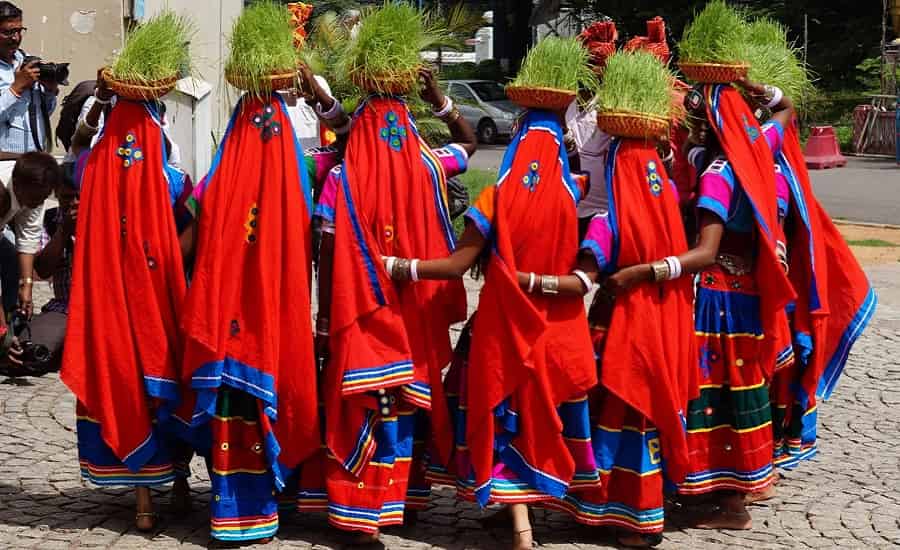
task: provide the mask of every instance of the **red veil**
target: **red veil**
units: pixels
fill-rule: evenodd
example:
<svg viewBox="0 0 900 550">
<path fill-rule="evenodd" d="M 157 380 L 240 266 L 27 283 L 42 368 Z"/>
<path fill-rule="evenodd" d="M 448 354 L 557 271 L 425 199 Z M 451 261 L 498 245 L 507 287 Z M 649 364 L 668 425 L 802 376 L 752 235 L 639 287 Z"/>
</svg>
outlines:
<svg viewBox="0 0 900 550">
<path fill-rule="evenodd" d="M 773 155 L 758 123 L 740 93 L 731 86 L 719 85 L 705 85 L 704 92 L 708 117 L 712 127 L 741 187 L 749 199 L 754 211 L 754 217 L 758 229 L 755 277 L 760 293 L 760 308 L 761 322 L 765 335 L 762 347 L 761 365 L 774 367 L 777 353 L 777 321 L 787 303 L 795 297 L 792 285 L 778 261 L 776 253 L 776 240 L 780 233 L 777 214 L 776 189 Z"/>
<path fill-rule="evenodd" d="M 266 436 L 266 455 L 279 485 L 283 481 L 280 463 L 292 469 L 321 446 L 310 308 L 311 246 L 311 189 L 300 148 L 279 94 L 263 98 L 243 97 L 238 103 L 207 179 L 199 224 L 197 258 L 182 320 L 186 341 L 184 382 L 197 390 L 194 425 L 209 419 L 215 413 L 217 390 L 223 383 L 257 397 L 261 405 L 260 417 Z"/>
<path fill-rule="evenodd" d="M 676 483 L 682 481 L 689 466 L 684 414 L 688 401 L 698 395 L 697 351 L 693 320 L 693 284 L 688 276 L 673 281 L 638 285 L 616 298 L 604 348 L 601 382 L 606 388 L 650 420 L 659 430 L 668 479 Z M 614 247 L 611 263 L 616 268 L 651 262 L 670 255 L 679 255 L 689 250 L 681 219 L 677 190 L 669 178 L 653 144 L 642 141 L 615 139 L 607 155 L 607 176 Z"/>
<path fill-rule="evenodd" d="M 326 445 L 347 472 L 359 476 L 376 448 L 372 430 L 379 406 L 367 392 L 399 386 L 402 399 L 409 404 L 429 410 L 433 441 L 441 461 L 448 460 L 452 443 L 452 429 L 441 381 L 441 370 L 449 364 L 452 352 L 448 326 L 466 319 L 466 297 L 462 281 L 427 281 L 394 284 L 383 267 L 381 256 L 433 259 L 448 256 L 456 246 L 447 211 L 446 188 L 439 162 L 418 135 L 406 104 L 399 99 L 374 97 L 364 102 L 356 113 L 346 151 L 336 203 L 330 327 L 330 356 L 323 387 L 326 416 Z"/>
<path fill-rule="evenodd" d="M 90 154 L 85 168 L 77 230 L 65 348 L 61 378 L 100 426 L 103 440 L 131 471 L 138 471 L 156 452 L 158 444 L 153 433 L 154 408 L 164 414 L 179 397 L 179 358 L 178 314 L 186 286 L 165 166 L 164 138 L 158 114 L 150 103 L 121 100 L 110 114 L 102 137 Z"/>
<path fill-rule="evenodd" d="M 791 125 L 786 129 L 782 154 L 777 159 L 787 177 L 792 194 L 792 205 L 799 218 L 790 237 L 790 278 L 798 293 L 794 315 L 795 346 L 799 349 L 798 360 L 803 365 L 800 377 L 800 399 L 804 411 L 815 405 L 816 398 L 828 398 L 833 391 L 846 362 L 850 349 L 874 314 L 877 299 L 867 277 L 841 234 L 814 195 L 800 145 L 796 127 Z"/>
<path fill-rule="evenodd" d="M 583 394 L 597 383 L 596 367 L 582 299 L 578 297 L 527 295 L 517 285 L 516 272 L 567 273 L 575 266 L 578 249 L 576 204 L 581 192 L 570 176 L 560 125 L 550 113 L 534 110 L 527 115 L 521 129 L 506 152 L 495 194 L 492 251 L 473 327 L 467 385 L 470 389 L 466 422 L 466 436 L 475 477 L 475 497 L 484 505 L 489 498 L 495 450 L 505 465 L 533 487 L 549 495 L 562 497 L 576 467 L 563 439 L 557 408 L 562 402 Z"/>
</svg>

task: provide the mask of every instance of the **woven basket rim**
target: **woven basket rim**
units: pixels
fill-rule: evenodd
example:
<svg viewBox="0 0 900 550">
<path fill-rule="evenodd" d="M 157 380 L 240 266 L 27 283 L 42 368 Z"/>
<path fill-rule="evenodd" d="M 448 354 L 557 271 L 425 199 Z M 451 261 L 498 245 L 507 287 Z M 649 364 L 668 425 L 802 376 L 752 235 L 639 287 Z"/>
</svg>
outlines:
<svg viewBox="0 0 900 550">
<path fill-rule="evenodd" d="M 274 82 L 284 80 L 295 80 L 299 78 L 296 71 L 291 70 L 281 73 L 272 72 L 266 75 L 255 77 L 232 71 L 226 71 L 225 78 L 233 87 L 247 91 L 250 87 L 246 84 L 254 80 L 265 85 L 259 87 L 265 89 L 272 88 L 274 92 L 276 87 L 270 85 Z"/>
<path fill-rule="evenodd" d="M 746 62 L 696 62 L 682 61 L 678 63 L 678 67 L 700 67 L 721 68 L 736 69 L 749 68 L 750 64 Z"/>
<path fill-rule="evenodd" d="M 634 111 L 614 110 L 600 110 L 598 113 L 598 117 L 631 118 L 635 118 L 668 124 L 670 122 L 668 118 L 657 115 Z"/>
<path fill-rule="evenodd" d="M 172 86 L 178 81 L 178 75 L 171 76 L 160 80 L 154 80 L 143 82 L 139 82 L 135 80 L 124 80 L 113 76 L 112 71 L 109 67 L 104 67 L 103 72 L 103 79 L 107 82 L 125 88 L 132 88 L 138 90 L 158 90 Z"/>
<path fill-rule="evenodd" d="M 670 121 L 666 118 L 655 115 L 640 113 L 635 111 L 607 110 L 598 112 L 597 117 L 598 127 L 612 135 L 618 135 L 622 137 L 641 138 L 663 137 L 670 126 Z M 618 134 L 615 128 L 610 128 L 603 121 L 609 122 L 616 121 L 631 121 L 638 126 L 643 126 L 647 131 L 643 132 L 639 135 L 632 133 L 626 133 Z"/>
<path fill-rule="evenodd" d="M 415 87 L 415 78 L 418 73 L 420 65 L 405 72 L 399 72 L 389 76 L 382 76 L 375 74 L 363 74 L 359 71 L 351 73 L 351 81 L 358 86 L 366 89 L 380 87 L 391 93 L 407 93 Z M 381 84 L 375 87 L 374 83 Z"/>
<path fill-rule="evenodd" d="M 551 92 L 557 94 L 563 94 L 571 96 L 575 96 L 577 92 L 558 88 L 534 86 L 518 86 L 510 84 L 506 86 L 506 90 L 521 91 L 544 92 Z"/>
</svg>

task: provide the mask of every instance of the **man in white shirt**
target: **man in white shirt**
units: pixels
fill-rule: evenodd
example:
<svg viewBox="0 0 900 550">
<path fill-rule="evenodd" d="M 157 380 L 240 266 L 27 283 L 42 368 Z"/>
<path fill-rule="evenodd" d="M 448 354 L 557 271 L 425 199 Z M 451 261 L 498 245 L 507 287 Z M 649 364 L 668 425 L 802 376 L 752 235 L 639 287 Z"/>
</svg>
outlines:
<svg viewBox="0 0 900 550">
<path fill-rule="evenodd" d="M 3 236 L 0 240 L 0 275 L 2 279 L 2 294 L 4 309 L 8 312 L 17 306 L 30 320 L 33 311 L 32 295 L 34 255 L 40 251 L 44 217 L 44 203 L 63 177 L 62 169 L 50 154 L 38 152 L 31 152 L 23 155 L 17 160 L 10 177 L 4 177 L 0 191 L 0 227 L 4 228 L 11 223 L 13 228 L 11 232 L 4 229 Z M 6 325 L 5 316 L 0 314 L 0 331 L 4 330 Z"/>
<path fill-rule="evenodd" d="M 303 150 L 321 146 L 320 127 L 320 120 L 314 108 L 307 104 L 306 100 L 289 91 L 282 92 L 288 106 L 288 111 L 294 130 Z M 316 74 L 315 79 L 320 88 L 330 96 L 331 91 L 326 79 Z"/>
<path fill-rule="evenodd" d="M 589 173 L 590 185 L 588 193 L 582 198 L 577 207 L 577 214 L 581 225 L 585 225 L 593 216 L 606 214 L 608 210 L 608 201 L 605 177 L 605 169 L 606 155 L 612 138 L 597 127 L 597 106 L 594 100 L 583 108 L 575 100 L 569 107 L 566 114 L 566 123 L 569 130 L 572 134 L 577 145 L 581 171 Z"/>
</svg>

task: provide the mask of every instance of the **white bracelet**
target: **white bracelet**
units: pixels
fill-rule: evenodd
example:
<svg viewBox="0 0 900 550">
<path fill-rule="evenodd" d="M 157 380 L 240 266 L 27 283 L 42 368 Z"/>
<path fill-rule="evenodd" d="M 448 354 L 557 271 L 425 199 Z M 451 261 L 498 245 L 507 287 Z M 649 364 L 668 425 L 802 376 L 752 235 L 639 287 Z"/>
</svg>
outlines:
<svg viewBox="0 0 900 550">
<path fill-rule="evenodd" d="M 419 279 L 417 271 L 417 266 L 419 262 L 419 259 L 412 259 L 410 266 L 410 277 L 412 282 L 417 282 Z"/>
<path fill-rule="evenodd" d="M 387 271 L 389 276 L 393 278 L 393 269 L 395 264 L 397 260 L 397 257 L 391 256 L 386 258 L 385 265 Z"/>
<path fill-rule="evenodd" d="M 784 96 L 783 91 L 779 87 L 775 86 L 767 86 L 766 89 L 772 92 L 772 99 L 768 103 L 764 104 L 767 109 L 771 109 L 779 104 L 782 100 Z"/>
<path fill-rule="evenodd" d="M 94 102 L 97 104 L 104 105 L 108 105 L 111 103 L 111 99 L 104 100 L 95 95 L 94 96 Z"/>
<path fill-rule="evenodd" d="M 332 97 L 333 105 L 328 111 L 324 111 L 320 103 L 317 102 L 315 106 L 315 110 L 320 117 L 326 120 L 333 120 L 339 116 L 343 113 L 343 109 L 341 103 Z"/>
<path fill-rule="evenodd" d="M 448 115 L 452 110 L 454 106 L 453 100 L 449 96 L 445 96 L 445 102 L 443 107 L 439 110 L 432 112 L 436 118 L 442 118 Z"/>
<path fill-rule="evenodd" d="M 529 282 L 527 291 L 529 294 L 533 292 L 534 287 L 536 280 L 536 276 L 534 272 L 529 273 Z"/>
<path fill-rule="evenodd" d="M 666 163 L 671 162 L 674 158 L 674 151 L 670 148 L 668 153 L 665 157 L 660 160 L 664 163 Z"/>
<path fill-rule="evenodd" d="M 572 274 L 576 276 L 580 280 L 584 287 L 584 291 L 583 294 L 587 294 L 592 289 L 593 285 L 590 279 L 586 273 L 582 270 L 577 269 L 572 271 Z"/>
<path fill-rule="evenodd" d="M 680 260 L 674 256 L 670 256 L 663 259 L 669 267 L 669 275 L 668 280 L 673 280 L 679 278 L 682 274 L 683 269 Z"/>
</svg>

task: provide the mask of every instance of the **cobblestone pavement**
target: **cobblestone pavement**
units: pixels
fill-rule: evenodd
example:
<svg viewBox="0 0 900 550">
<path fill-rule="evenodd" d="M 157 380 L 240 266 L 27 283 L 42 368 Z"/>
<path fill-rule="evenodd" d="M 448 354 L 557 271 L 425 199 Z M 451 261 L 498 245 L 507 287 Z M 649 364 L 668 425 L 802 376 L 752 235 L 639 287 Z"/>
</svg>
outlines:
<svg viewBox="0 0 900 550">
<path fill-rule="evenodd" d="M 669 526 L 661 548 L 715 548 L 734 547 L 775 548 L 886 548 L 900 545 L 900 454 L 894 446 L 900 438 L 900 292 L 900 264 L 870 269 L 870 274 L 880 292 L 880 310 L 856 348 L 834 398 L 820 407 L 820 456 L 784 476 L 775 500 L 752 509 L 754 529 L 744 532 L 709 532 Z M 208 546 L 208 481 L 200 464 L 194 464 L 195 511 L 181 518 L 166 513 L 167 495 L 161 492 L 155 498 L 162 515 L 156 533 L 142 536 L 133 529 L 133 496 L 131 490 L 89 488 L 80 481 L 75 446 L 73 398 L 54 375 L 24 383 L 0 383 L 0 547 L 52 549 L 83 547 L 146 548 L 195 548 Z M 504 530 L 486 530 L 476 521 L 482 513 L 472 505 L 456 502 L 451 489 L 439 488 L 417 526 L 388 531 L 381 537 L 386 548 L 504 548 L 511 542 Z M 578 527 L 564 516 L 537 511 L 535 538 L 542 548 L 579 549 L 610 547 L 612 539 L 604 532 Z M 275 541 L 263 548 L 343 548 L 349 541 L 328 528 L 322 516 L 282 516 L 282 527 Z"/>
</svg>

